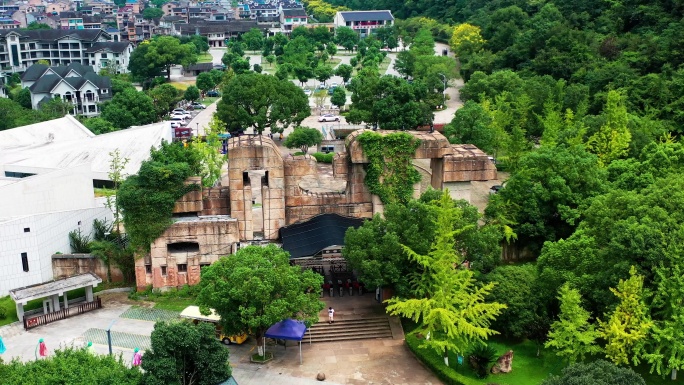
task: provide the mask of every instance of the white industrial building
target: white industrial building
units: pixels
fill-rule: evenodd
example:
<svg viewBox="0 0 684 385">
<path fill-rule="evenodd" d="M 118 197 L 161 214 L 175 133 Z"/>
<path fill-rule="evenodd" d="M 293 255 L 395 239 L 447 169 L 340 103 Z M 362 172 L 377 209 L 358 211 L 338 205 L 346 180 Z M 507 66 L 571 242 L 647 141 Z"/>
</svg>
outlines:
<svg viewBox="0 0 684 385">
<path fill-rule="evenodd" d="M 148 158 L 150 148 L 159 146 L 163 140 L 171 141 L 171 130 L 168 121 L 102 135 L 95 135 L 74 118 L 68 115 L 62 118 L 0 132 L 0 296 L 5 296 L 12 289 L 52 280 L 52 255 L 58 252 L 70 253 L 68 233 L 80 229 L 83 234 L 91 234 L 93 219 L 112 219 L 112 212 L 105 207 L 101 198 L 95 198 L 93 186 L 109 181 L 110 153 L 118 149 L 122 157 L 129 158 L 124 174 L 135 174 L 143 161 Z"/>
</svg>

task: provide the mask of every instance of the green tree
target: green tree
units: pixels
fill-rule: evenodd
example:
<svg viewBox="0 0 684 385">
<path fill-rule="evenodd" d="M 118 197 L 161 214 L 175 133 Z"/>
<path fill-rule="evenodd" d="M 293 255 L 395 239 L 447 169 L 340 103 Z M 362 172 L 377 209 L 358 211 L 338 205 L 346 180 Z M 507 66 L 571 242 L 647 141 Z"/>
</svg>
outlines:
<svg viewBox="0 0 684 385">
<path fill-rule="evenodd" d="M 454 30 L 450 43 L 452 50 L 460 57 L 475 53 L 481 50 L 485 42 L 481 35 L 481 31 L 479 27 L 466 23 L 457 26 Z"/>
<path fill-rule="evenodd" d="M 221 316 L 221 323 L 226 333 L 237 333 L 250 332 L 256 335 L 259 355 L 265 355 L 262 347 L 265 332 L 271 325 L 288 318 L 300 319 L 309 326 L 318 321 L 318 312 L 324 308 L 324 303 L 319 300 L 319 291 L 323 281 L 323 277 L 310 270 L 303 271 L 300 267 L 289 265 L 289 253 L 274 245 L 262 246 L 250 246 L 240 249 L 233 255 L 222 258 L 202 271 L 197 302 L 203 309 L 212 308 Z"/>
<path fill-rule="evenodd" d="M 334 105 L 341 109 L 345 106 L 347 99 L 347 97 L 345 89 L 341 87 L 338 87 L 333 90 L 333 93 L 330 99 L 332 105 Z"/>
<path fill-rule="evenodd" d="M 489 113 L 479 104 L 469 99 L 461 108 L 457 110 L 452 120 L 444 129 L 445 136 L 449 139 L 450 143 L 459 144 L 473 144 L 486 153 L 493 154 L 496 146 L 495 133 L 491 126 L 492 119 Z"/>
<path fill-rule="evenodd" d="M 196 81 L 196 85 L 198 89 L 205 93 L 210 90 L 214 89 L 216 86 L 215 78 L 208 72 L 202 72 L 197 76 Z"/>
<path fill-rule="evenodd" d="M 416 34 L 409 48 L 409 50 L 413 53 L 415 57 L 424 56 L 433 56 L 435 53 L 434 49 L 435 45 L 434 39 L 430 30 L 426 28 L 421 28 Z"/>
<path fill-rule="evenodd" d="M 462 355 L 471 348 L 484 343 L 490 336 L 499 333 L 489 328 L 490 324 L 507 306 L 494 302 L 488 303 L 484 300 L 494 287 L 495 283 L 478 285 L 471 270 L 461 266 L 464 259 L 454 238 L 467 228 L 453 228 L 464 213 L 454 206 L 454 202 L 445 190 L 440 201 L 440 209 L 435 222 L 436 232 L 429 252 L 425 255 L 418 254 L 406 246 L 402 247 L 411 260 L 416 262 L 424 270 L 413 280 L 418 298 L 409 299 L 393 298 L 387 301 L 387 313 L 394 315 L 401 315 L 421 324 L 418 328 L 426 337 L 421 346 L 430 348 L 443 355 L 445 364 L 449 365 L 447 352 L 450 350 Z"/>
<path fill-rule="evenodd" d="M 147 56 L 150 51 L 151 45 L 150 41 L 144 41 L 135 48 L 131 54 L 128 66 L 128 70 L 129 70 L 134 79 L 144 82 L 160 75 L 163 68 L 150 60 Z"/>
<path fill-rule="evenodd" d="M 309 147 L 320 144 L 323 139 L 323 135 L 318 129 L 306 127 L 296 127 L 293 132 L 288 135 L 283 143 L 284 146 L 291 149 L 294 148 L 299 148 L 304 154 L 308 153 Z"/>
<path fill-rule="evenodd" d="M 186 384 L 211 385 L 223 382 L 231 376 L 231 369 L 228 362 L 229 352 L 216 337 L 213 323 L 200 322 L 196 326 L 188 322 L 177 322 L 173 323 L 157 322 L 150 337 L 151 343 L 151 349 L 146 351 L 141 365 L 144 373 L 141 385 L 182 385 Z"/>
<path fill-rule="evenodd" d="M 343 26 L 336 28 L 335 33 L 335 42 L 339 45 L 343 47 L 348 51 L 350 51 L 358 44 L 359 40 L 359 35 L 352 28 Z"/>
<path fill-rule="evenodd" d="M 556 354 L 568 360 L 571 364 L 576 362 L 579 359 L 583 360 L 587 354 L 595 354 L 600 352 L 601 348 L 596 345 L 596 340 L 601 334 L 589 323 L 590 313 L 583 308 L 581 303 L 582 299 L 580 293 L 575 289 L 571 288 L 569 284 L 565 284 L 560 288 L 559 293 L 560 309 L 559 320 L 552 323 L 548 341 L 544 346 L 556 349 Z"/>
<path fill-rule="evenodd" d="M 407 78 L 412 77 L 415 67 L 416 57 L 415 53 L 409 50 L 403 50 L 398 53 L 394 64 L 394 68 L 398 73 Z"/>
<path fill-rule="evenodd" d="M 107 102 L 102 109 L 101 117 L 106 120 L 112 123 L 116 128 L 123 129 L 136 125 L 143 125 L 151 123 L 155 121 L 156 117 L 153 99 L 148 96 L 143 92 L 137 91 L 134 89 L 126 89 L 126 90 L 114 96 L 111 101 Z"/>
<path fill-rule="evenodd" d="M 217 115 L 226 125 L 230 132 L 253 126 L 255 132 L 262 133 L 267 127 L 273 132 L 280 132 L 289 125 L 299 126 L 304 119 L 311 114 L 307 98 L 303 91 L 291 82 L 268 75 L 252 73 L 237 75 L 228 82 L 224 88 L 222 98 L 217 105 Z"/>
<path fill-rule="evenodd" d="M 117 131 L 117 129 L 112 123 L 105 119 L 100 117 L 94 117 L 86 119 L 82 122 L 91 132 L 97 135 L 103 134 L 115 131 Z"/>
<path fill-rule="evenodd" d="M 537 277 L 536 267 L 531 264 L 499 266 L 485 277 L 485 282 L 498 282 L 491 293 L 489 300 L 507 305 L 506 309 L 502 311 L 501 316 L 492 323 L 492 327 L 508 338 L 522 339 L 531 337 L 532 326 L 538 321 L 536 314 L 538 310 L 535 282 Z"/>
<path fill-rule="evenodd" d="M 20 104 L 23 108 L 30 109 L 32 108 L 31 93 L 27 86 L 24 88 L 20 89 L 19 91 L 12 95 L 12 100 Z"/>
<path fill-rule="evenodd" d="M 328 43 L 326 46 L 326 53 L 331 57 L 329 58 L 333 58 L 336 53 L 337 55 L 337 45 L 333 43 Z"/>
<path fill-rule="evenodd" d="M 626 280 L 620 280 L 617 289 L 610 289 L 619 300 L 618 305 L 605 322 L 599 319 L 599 330 L 602 338 L 606 340 L 605 351 L 608 358 L 617 365 L 627 365 L 631 361 L 634 365 L 638 365 L 643 354 L 647 336 L 652 324 L 649 314 L 649 309 L 645 302 L 643 287 L 644 276 L 637 274 L 636 269 L 633 265 L 630 269 L 630 277 Z"/>
<path fill-rule="evenodd" d="M 628 120 L 628 114 L 622 97 L 618 91 L 609 91 L 607 97 L 606 105 L 604 109 L 604 113 L 606 121 L 595 134 L 590 137 L 588 143 L 589 148 L 598 156 L 600 165 L 605 166 L 614 160 L 626 156 L 631 139 L 631 134 L 627 126 Z"/>
<path fill-rule="evenodd" d="M 164 11 L 160 8 L 154 8 L 148 7 L 143 10 L 142 14 L 144 19 L 149 20 L 162 18 L 160 17 L 164 16 Z"/>
<path fill-rule="evenodd" d="M 198 137 L 192 142 L 192 146 L 201 154 L 201 175 L 203 185 L 207 187 L 212 187 L 221 177 L 221 171 L 222 167 L 226 161 L 227 156 L 221 153 L 222 145 L 222 141 L 218 135 L 223 132 L 226 124 L 222 122 L 213 114 L 208 127 L 205 127 L 205 135 L 203 140 Z"/>
<path fill-rule="evenodd" d="M 268 62 L 270 67 L 272 67 L 274 62 L 276 61 L 276 59 L 275 55 L 267 55 L 265 58 L 267 62 Z"/>
<path fill-rule="evenodd" d="M 157 121 L 163 119 L 176 105 L 180 100 L 182 95 L 180 91 L 170 84 L 166 83 L 157 86 L 148 91 L 147 94 L 152 100 Z"/>
<path fill-rule="evenodd" d="M 502 216 L 516 224 L 512 226 L 518 237 L 518 242 L 527 246 L 534 252 L 539 251 L 545 241 L 552 241 L 570 237 L 581 219 L 582 209 L 589 199 L 606 191 L 607 186 L 605 182 L 608 173 L 599 167 L 595 156 L 586 152 L 581 146 L 548 148 L 542 147 L 521 157 L 518 168 L 500 192 L 490 197 L 490 203 L 485 211 L 486 215 L 491 218 Z"/>
<path fill-rule="evenodd" d="M 642 377 L 631 369 L 619 367 L 609 362 L 602 360 L 598 360 L 590 363 L 575 363 L 565 368 L 560 376 L 551 376 L 543 381 L 540 385 L 621 385 L 625 384 L 636 385 L 647 385 Z"/>
<path fill-rule="evenodd" d="M 184 100 L 191 101 L 195 101 L 199 99 L 200 97 L 200 92 L 197 86 L 189 86 L 185 91 L 183 96 Z"/>
<path fill-rule="evenodd" d="M 167 78 L 170 82 L 170 68 L 174 65 L 182 65 L 186 67 L 197 62 L 196 46 L 191 43 L 181 44 L 178 38 L 170 36 L 158 36 L 151 40 L 144 57 L 144 60 L 148 68 L 156 68 L 163 69 L 167 74 Z M 134 62 L 131 59 L 131 64 Z"/>
<path fill-rule="evenodd" d="M 248 50 L 257 51 L 261 50 L 263 46 L 264 42 L 264 38 L 263 33 L 260 29 L 256 28 L 252 28 L 241 36 L 242 41 L 246 46 Z"/>
<path fill-rule="evenodd" d="M 28 378 L 34 384 L 53 384 L 57 382 L 74 385 L 105 384 L 136 385 L 140 384 L 141 378 L 141 372 L 136 368 L 128 368 L 120 356 L 90 354 L 86 349 L 78 349 L 67 347 L 63 349 L 54 350 L 54 354 L 42 360 L 23 362 L 17 359 L 7 362 L 0 360 L 0 373 L 2 373 L 2 381 L 4 385 L 17 385 L 26 384 Z"/>
<path fill-rule="evenodd" d="M 27 30 L 48 30 L 53 28 L 51 27 L 47 24 L 36 22 L 35 21 L 30 23 L 27 26 Z"/>
<path fill-rule="evenodd" d="M 319 82 L 324 83 L 329 79 L 331 78 L 334 72 L 332 66 L 328 65 L 318 65 L 314 70 L 314 74 L 316 78 Z"/>
<path fill-rule="evenodd" d="M 346 83 L 350 80 L 353 72 L 353 67 L 347 64 L 341 64 L 336 68 L 335 69 L 334 74 L 343 78 L 343 82 Z"/>
</svg>

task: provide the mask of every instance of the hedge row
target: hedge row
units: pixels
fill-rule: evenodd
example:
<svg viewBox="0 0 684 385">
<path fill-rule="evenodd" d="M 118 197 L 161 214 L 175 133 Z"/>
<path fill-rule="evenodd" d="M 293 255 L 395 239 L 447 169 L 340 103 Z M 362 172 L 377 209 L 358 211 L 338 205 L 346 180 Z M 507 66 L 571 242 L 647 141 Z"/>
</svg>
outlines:
<svg viewBox="0 0 684 385">
<path fill-rule="evenodd" d="M 311 155 L 318 161 L 316 162 L 325 163 L 332 163 L 333 161 L 334 153 L 324 153 L 318 152 Z"/>
<path fill-rule="evenodd" d="M 480 384 L 469 379 L 464 377 L 451 367 L 447 367 L 444 363 L 443 358 L 432 350 L 421 348 L 419 346 L 421 342 L 414 333 L 407 333 L 405 336 L 405 340 L 408 347 L 421 362 L 442 381 L 448 385 L 478 385 Z M 450 363 L 457 358 L 449 356 Z"/>
</svg>

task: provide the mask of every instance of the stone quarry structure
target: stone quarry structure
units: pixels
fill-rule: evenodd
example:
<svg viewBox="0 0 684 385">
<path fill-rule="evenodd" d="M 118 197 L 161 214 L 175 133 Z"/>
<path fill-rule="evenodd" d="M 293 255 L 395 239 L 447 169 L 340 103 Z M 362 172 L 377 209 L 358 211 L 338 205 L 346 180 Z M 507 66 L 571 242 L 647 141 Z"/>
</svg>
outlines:
<svg viewBox="0 0 684 385">
<path fill-rule="evenodd" d="M 384 210 L 380 199 L 370 193 L 364 182 L 368 161 L 357 138 L 365 130 L 358 130 L 348 136 L 345 143 L 346 152 L 335 154 L 332 166 L 334 181 L 320 181 L 316 159 L 308 155 L 283 155 L 271 138 L 259 135 L 248 135 L 229 139 L 227 144 L 228 160 L 227 169 L 217 186 L 188 193 L 177 202 L 174 209 L 174 223 L 151 246 L 150 254 L 136 260 L 136 278 L 138 289 L 151 285 L 155 288 L 177 287 L 198 282 L 201 267 L 211 264 L 221 256 L 233 253 L 243 245 L 255 242 L 277 242 L 281 227 L 307 220 L 317 215 L 332 213 L 355 218 L 369 218 Z M 496 168 L 490 157 L 473 145 L 453 145 L 440 133 L 407 131 L 421 142 L 414 155 L 414 165 L 424 178 L 414 186 L 415 196 L 419 196 L 428 186 L 438 189 L 448 189 L 454 198 L 469 199 L 471 181 L 482 181 L 496 179 Z M 186 182 L 200 184 L 199 178 L 191 178 Z M 375 131 L 384 135 L 394 131 Z"/>
</svg>

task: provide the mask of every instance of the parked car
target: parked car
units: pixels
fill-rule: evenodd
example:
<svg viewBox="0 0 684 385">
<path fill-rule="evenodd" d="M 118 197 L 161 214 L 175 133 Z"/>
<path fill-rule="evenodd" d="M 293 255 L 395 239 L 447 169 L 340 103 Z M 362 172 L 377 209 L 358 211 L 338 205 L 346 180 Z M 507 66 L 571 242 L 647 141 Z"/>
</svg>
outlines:
<svg viewBox="0 0 684 385">
<path fill-rule="evenodd" d="M 504 187 L 501 185 L 495 185 L 491 187 L 489 191 L 489 194 L 495 194 L 499 192 Z"/>
<path fill-rule="evenodd" d="M 186 125 L 186 121 L 183 117 L 179 116 L 172 116 L 170 120 L 173 124 L 173 122 L 177 122 L 179 124 L 178 127 L 182 127 Z"/>
<path fill-rule="evenodd" d="M 303 90 L 306 96 L 310 96 L 312 95 L 312 91 L 309 89 L 305 89 Z"/>
<path fill-rule="evenodd" d="M 176 121 L 172 120 L 170 121 L 171 127 L 171 128 L 175 128 L 174 129 L 182 127 L 182 123 L 180 121 Z"/>
<path fill-rule="evenodd" d="M 328 90 L 328 92 L 327 90 L 328 95 L 333 95 L 334 91 L 337 87 L 333 87 L 331 86 Z"/>
<path fill-rule="evenodd" d="M 221 94 L 217 91 L 215 90 L 211 90 L 206 93 L 206 96 L 211 97 L 219 97 L 220 95 Z"/>
<path fill-rule="evenodd" d="M 334 88 L 338 86 L 338 83 L 336 82 L 332 82 L 330 86 L 330 88 Z"/>
<path fill-rule="evenodd" d="M 173 116 L 181 116 L 184 118 L 191 118 L 192 116 L 190 112 L 180 108 L 176 108 L 178 109 L 174 109 L 171 114 Z"/>
<path fill-rule="evenodd" d="M 318 122 L 338 122 L 340 121 L 340 117 L 332 114 L 324 114 L 318 118 Z"/>
<path fill-rule="evenodd" d="M 197 102 L 194 102 L 189 106 L 196 110 L 201 110 L 206 108 L 207 107 L 202 104 Z"/>
</svg>

